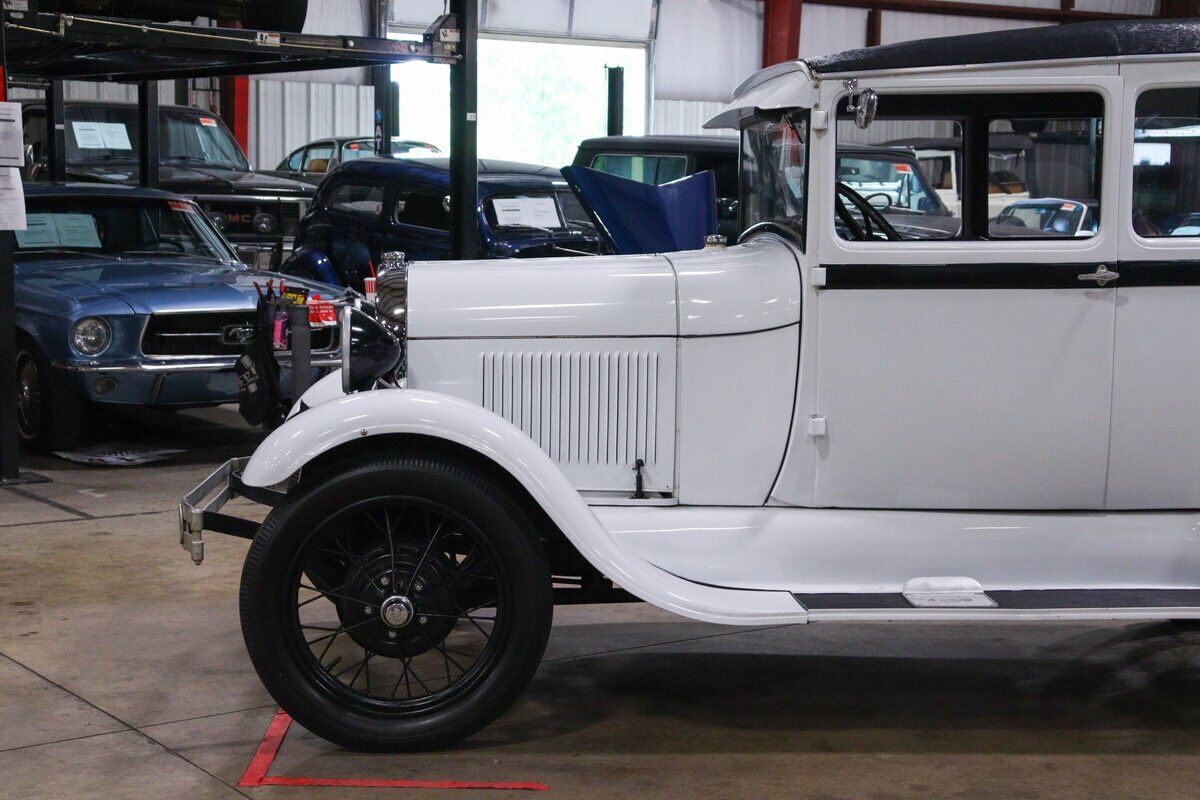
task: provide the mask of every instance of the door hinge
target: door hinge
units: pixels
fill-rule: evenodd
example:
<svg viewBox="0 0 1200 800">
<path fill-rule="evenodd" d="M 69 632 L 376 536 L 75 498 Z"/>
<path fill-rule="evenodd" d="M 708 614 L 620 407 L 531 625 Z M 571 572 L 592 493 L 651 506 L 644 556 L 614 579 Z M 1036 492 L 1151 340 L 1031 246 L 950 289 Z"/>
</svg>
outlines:
<svg viewBox="0 0 1200 800">
<path fill-rule="evenodd" d="M 823 416 L 817 416 L 815 415 L 810 418 L 808 425 L 808 434 L 811 439 L 823 438 L 827 436 L 827 419 Z"/>
<path fill-rule="evenodd" d="M 644 473 L 645 463 L 644 459 L 639 458 L 635 462 L 634 470 L 635 474 L 635 487 L 633 499 L 646 499 L 647 496 L 644 487 Z"/>
<path fill-rule="evenodd" d="M 825 267 L 815 267 L 810 270 L 810 284 L 815 288 L 821 288 L 826 286 L 827 276 L 827 272 Z"/>
</svg>

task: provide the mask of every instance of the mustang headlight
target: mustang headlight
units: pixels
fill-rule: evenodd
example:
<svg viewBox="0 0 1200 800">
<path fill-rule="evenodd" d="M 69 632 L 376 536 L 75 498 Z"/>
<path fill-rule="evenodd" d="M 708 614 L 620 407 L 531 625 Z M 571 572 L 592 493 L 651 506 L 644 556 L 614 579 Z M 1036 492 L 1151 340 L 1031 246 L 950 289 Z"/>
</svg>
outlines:
<svg viewBox="0 0 1200 800">
<path fill-rule="evenodd" d="M 369 390 L 374 386 L 376 381 L 395 372 L 403 357 L 403 347 L 400 339 L 390 330 L 371 316 L 350 306 L 343 308 L 341 321 L 342 375 L 342 388 L 345 393 Z"/>
<path fill-rule="evenodd" d="M 84 355 L 93 356 L 100 354 L 110 345 L 112 337 L 110 325 L 103 318 L 90 317 L 79 320 L 75 325 L 72 332 L 72 343 L 76 351 Z"/>
</svg>

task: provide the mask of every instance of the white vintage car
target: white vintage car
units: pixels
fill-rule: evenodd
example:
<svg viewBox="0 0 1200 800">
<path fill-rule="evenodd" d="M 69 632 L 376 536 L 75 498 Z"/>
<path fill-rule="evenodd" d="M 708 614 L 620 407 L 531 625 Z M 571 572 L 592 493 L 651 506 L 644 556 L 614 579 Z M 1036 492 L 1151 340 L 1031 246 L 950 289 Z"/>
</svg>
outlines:
<svg viewBox="0 0 1200 800">
<path fill-rule="evenodd" d="M 535 673 L 550 631 L 553 604 L 636 597 L 693 620 L 739 625 L 852 621 L 1143 620 L 1200 616 L 1200 240 L 1159 234 L 1165 219 L 1198 209 L 1200 90 L 1200 21 L 1086 24 L 892 45 L 777 66 L 750 78 L 709 126 L 741 129 L 745 234 L 737 245 L 653 256 L 410 264 L 380 277 L 377 321 L 351 310 L 344 370 L 316 385 L 250 459 L 229 464 L 184 499 L 181 541 L 199 562 L 205 528 L 253 537 L 240 589 L 242 625 L 251 658 L 272 695 L 300 724 L 352 749 L 399 750 L 443 745 L 482 729 L 511 703 Z M 905 240 L 863 196 L 835 180 L 838 144 L 887 142 L 902 136 L 959 136 L 964 153 L 961 226 L 943 237 Z M 988 145 L 1018 130 L 1035 140 L 1043 192 L 1093 200 L 1099 224 L 1092 238 L 995 236 L 989 229 Z M 275 506 L 262 527 L 226 516 L 219 508 L 234 493 Z M 1149 163 L 1135 161 L 1134 132 L 1153 130 L 1167 147 Z"/>
</svg>

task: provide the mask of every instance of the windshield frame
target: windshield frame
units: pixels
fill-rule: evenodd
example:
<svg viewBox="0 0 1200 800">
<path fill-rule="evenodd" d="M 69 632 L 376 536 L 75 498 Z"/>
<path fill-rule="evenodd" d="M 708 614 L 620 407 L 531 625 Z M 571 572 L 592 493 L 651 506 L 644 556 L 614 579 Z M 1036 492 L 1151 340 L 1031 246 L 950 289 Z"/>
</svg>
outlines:
<svg viewBox="0 0 1200 800">
<path fill-rule="evenodd" d="M 801 252 L 806 252 L 808 221 L 811 214 L 811 163 L 813 146 L 811 140 L 810 109 L 797 107 L 768 112 L 760 111 L 740 130 L 738 196 L 738 226 L 743 231 L 738 241 L 743 241 L 754 231 L 769 230 L 784 236 L 798 246 Z M 778 181 L 776 165 L 770 165 L 770 169 L 764 170 L 751 150 L 750 134 L 756 129 L 790 129 L 790 135 L 803 149 L 802 197 L 798 198 L 800 209 L 799 217 L 774 214 L 761 214 L 750 220 L 750 211 L 761 207 L 757 196 L 752 196 L 749 177 L 752 172 L 757 178 L 769 173 L 774 181 Z M 789 180 L 784 176 L 782 183 L 787 186 Z"/>
</svg>

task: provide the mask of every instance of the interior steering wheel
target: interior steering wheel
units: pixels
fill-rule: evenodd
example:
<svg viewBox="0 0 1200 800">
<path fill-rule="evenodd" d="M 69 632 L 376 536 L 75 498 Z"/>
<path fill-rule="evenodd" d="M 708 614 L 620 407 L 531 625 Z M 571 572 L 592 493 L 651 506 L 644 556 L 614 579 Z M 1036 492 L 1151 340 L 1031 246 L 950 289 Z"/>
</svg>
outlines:
<svg viewBox="0 0 1200 800">
<path fill-rule="evenodd" d="M 859 241 L 875 240 L 875 231 L 881 232 L 888 241 L 901 241 L 902 238 L 884 216 L 861 195 L 844 183 L 838 182 L 836 188 L 837 195 L 850 203 L 862 215 L 863 223 L 859 222 L 841 202 L 835 204 L 836 212 L 840 219 L 850 232 L 852 239 Z"/>
</svg>

